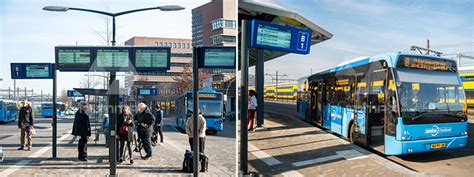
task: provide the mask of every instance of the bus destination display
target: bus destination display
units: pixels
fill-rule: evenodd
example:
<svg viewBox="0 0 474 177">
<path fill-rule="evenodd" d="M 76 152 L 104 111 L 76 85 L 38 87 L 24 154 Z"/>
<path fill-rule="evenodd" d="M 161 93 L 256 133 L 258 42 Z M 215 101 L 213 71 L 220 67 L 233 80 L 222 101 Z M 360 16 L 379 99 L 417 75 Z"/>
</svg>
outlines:
<svg viewBox="0 0 474 177">
<path fill-rule="evenodd" d="M 456 65 L 454 61 L 445 60 L 445 59 L 430 58 L 426 57 L 408 56 L 401 56 L 399 60 L 398 61 L 398 66 L 400 67 L 416 69 L 432 70 L 439 71 L 448 71 L 455 72 L 456 70 Z"/>
</svg>

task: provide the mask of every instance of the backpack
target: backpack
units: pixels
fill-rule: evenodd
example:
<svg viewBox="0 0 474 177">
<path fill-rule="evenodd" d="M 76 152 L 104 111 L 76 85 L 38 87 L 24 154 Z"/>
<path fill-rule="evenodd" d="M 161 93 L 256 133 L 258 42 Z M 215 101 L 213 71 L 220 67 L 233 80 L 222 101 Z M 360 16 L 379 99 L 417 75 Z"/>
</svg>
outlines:
<svg viewBox="0 0 474 177">
<path fill-rule="evenodd" d="M 193 152 L 188 150 L 187 149 L 184 155 L 185 157 L 183 163 L 183 167 L 182 171 L 190 173 L 194 172 L 193 171 Z M 208 171 L 208 164 L 209 158 L 205 155 L 202 153 L 200 153 L 201 171 L 201 172 L 205 172 Z"/>
<path fill-rule="evenodd" d="M 186 150 L 184 155 L 183 166 L 182 171 L 190 173 L 194 172 L 193 171 L 193 152 L 189 150 Z"/>
</svg>

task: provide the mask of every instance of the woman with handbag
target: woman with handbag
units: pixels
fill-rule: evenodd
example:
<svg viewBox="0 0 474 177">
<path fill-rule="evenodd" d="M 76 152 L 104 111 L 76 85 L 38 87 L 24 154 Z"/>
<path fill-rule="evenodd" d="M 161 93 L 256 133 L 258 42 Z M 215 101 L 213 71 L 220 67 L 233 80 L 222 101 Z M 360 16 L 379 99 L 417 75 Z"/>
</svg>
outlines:
<svg viewBox="0 0 474 177">
<path fill-rule="evenodd" d="M 120 149 L 118 157 L 119 157 L 119 163 L 121 163 L 125 160 L 124 157 L 124 153 L 125 141 L 126 143 L 130 160 L 130 164 L 134 163 L 133 159 L 132 154 L 131 144 L 133 140 L 133 119 L 134 121 L 133 115 L 130 110 L 129 106 L 124 106 L 123 108 L 122 106 L 122 111 L 117 121 L 117 127 L 119 127 L 118 134 L 119 132 L 119 139 Z"/>
</svg>

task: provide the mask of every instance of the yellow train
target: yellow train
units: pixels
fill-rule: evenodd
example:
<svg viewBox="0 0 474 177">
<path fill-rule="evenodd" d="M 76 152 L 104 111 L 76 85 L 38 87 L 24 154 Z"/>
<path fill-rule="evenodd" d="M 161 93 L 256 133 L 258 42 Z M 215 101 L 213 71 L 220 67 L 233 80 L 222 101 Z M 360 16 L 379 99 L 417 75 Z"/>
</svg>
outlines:
<svg viewBox="0 0 474 177">
<path fill-rule="evenodd" d="M 264 98 L 280 99 L 291 100 L 296 100 L 297 96 L 297 84 L 296 83 L 292 84 L 279 84 L 277 88 L 276 85 L 270 85 L 264 86 Z M 254 86 L 248 89 L 251 90 L 255 90 Z"/>
<path fill-rule="evenodd" d="M 461 73 L 460 76 L 461 80 L 462 80 L 466 98 L 467 106 L 471 108 L 474 107 L 474 72 L 470 72 L 466 73 Z"/>
</svg>

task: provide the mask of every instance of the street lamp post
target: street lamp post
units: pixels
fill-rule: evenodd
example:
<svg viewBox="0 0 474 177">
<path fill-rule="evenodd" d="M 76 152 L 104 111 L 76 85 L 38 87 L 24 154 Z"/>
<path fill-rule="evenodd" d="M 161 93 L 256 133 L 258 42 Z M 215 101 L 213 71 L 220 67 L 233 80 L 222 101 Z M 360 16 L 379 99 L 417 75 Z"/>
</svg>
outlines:
<svg viewBox="0 0 474 177">
<path fill-rule="evenodd" d="M 151 10 L 172 11 L 183 10 L 184 7 L 177 5 L 167 5 L 165 6 L 161 6 L 146 8 L 137 9 L 114 13 L 89 9 L 77 8 L 61 6 L 47 6 L 42 9 L 48 11 L 65 12 L 71 10 L 90 12 L 108 16 L 112 17 L 112 46 L 116 45 L 115 35 L 116 36 L 116 23 L 115 17 L 127 14 L 138 12 Z M 119 85 L 116 79 L 116 72 L 110 72 L 109 83 L 109 116 L 110 118 L 109 123 L 110 135 L 112 140 L 114 140 L 116 135 L 116 121 L 118 117 L 119 107 L 118 109 L 119 99 Z M 116 141 L 111 141 L 109 148 L 109 154 L 110 172 L 109 176 L 116 177 L 116 149 Z"/>
</svg>

